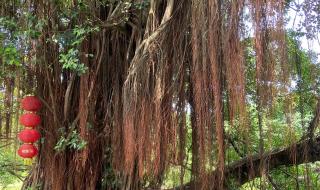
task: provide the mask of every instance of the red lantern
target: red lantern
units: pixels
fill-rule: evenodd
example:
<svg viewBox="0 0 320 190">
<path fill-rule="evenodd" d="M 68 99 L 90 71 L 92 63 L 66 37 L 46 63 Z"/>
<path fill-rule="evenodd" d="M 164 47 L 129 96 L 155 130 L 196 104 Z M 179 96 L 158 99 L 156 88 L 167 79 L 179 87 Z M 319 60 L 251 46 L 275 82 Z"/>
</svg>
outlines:
<svg viewBox="0 0 320 190">
<path fill-rule="evenodd" d="M 18 155 L 22 157 L 23 158 L 32 158 L 37 155 L 38 151 L 38 150 L 34 145 L 30 144 L 22 144 L 18 150 Z"/>
<path fill-rule="evenodd" d="M 40 134 L 37 130 L 31 129 L 25 129 L 23 130 L 19 133 L 18 137 L 22 142 L 27 143 L 33 143 L 40 139 Z"/>
<path fill-rule="evenodd" d="M 39 111 L 42 105 L 41 101 L 36 97 L 34 96 L 26 96 L 26 97 L 22 99 L 21 104 L 22 109 L 23 109 L 27 111 L 35 111 L 33 112 Z"/>
<path fill-rule="evenodd" d="M 20 124 L 21 124 L 27 127 L 31 127 L 33 128 L 37 126 L 41 123 L 41 117 L 34 113 L 26 113 L 22 115 L 21 115 L 20 119 L 18 120 L 20 120 Z"/>
</svg>

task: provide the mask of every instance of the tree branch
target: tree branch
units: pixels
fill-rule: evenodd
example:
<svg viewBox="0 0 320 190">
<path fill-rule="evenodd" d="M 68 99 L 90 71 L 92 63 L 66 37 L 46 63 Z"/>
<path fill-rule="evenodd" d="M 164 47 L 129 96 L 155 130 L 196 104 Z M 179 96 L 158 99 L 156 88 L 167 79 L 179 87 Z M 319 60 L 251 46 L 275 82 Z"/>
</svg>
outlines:
<svg viewBox="0 0 320 190">
<path fill-rule="evenodd" d="M 261 161 L 265 161 L 268 170 L 267 173 L 272 170 L 277 168 L 281 166 L 290 166 L 302 164 L 311 162 L 320 161 L 320 136 L 314 138 L 314 133 L 320 122 L 320 102 L 318 97 L 318 102 L 315 110 L 314 117 L 309 124 L 306 134 L 302 137 L 300 141 L 290 146 L 280 150 L 276 149 L 272 151 L 266 152 L 262 155 L 258 154 L 252 156 L 248 156 L 237 161 L 229 165 L 225 169 L 225 179 L 227 180 L 231 178 L 235 179 L 239 185 L 241 185 L 257 177 L 260 177 L 262 172 L 260 166 Z M 218 183 L 219 170 L 216 170 L 207 175 L 207 180 L 211 181 L 213 185 Z M 195 181 L 192 181 L 182 186 L 176 187 L 170 190 L 181 189 L 187 190 L 191 189 L 191 185 Z M 230 139 L 232 138 L 227 138 L 233 146 L 234 145 Z M 216 186 L 211 189 L 215 190 Z M 297 154 L 293 154 L 294 151 Z M 233 147 L 236 149 L 236 146 Z"/>
<path fill-rule="evenodd" d="M 310 162 L 314 162 L 320 160 L 320 137 L 318 137 L 314 140 L 305 140 L 299 143 L 281 150 L 275 150 L 270 152 L 266 152 L 263 156 L 262 159 L 266 160 L 269 171 L 274 169 L 280 166 L 288 166 L 297 165 Z M 250 180 L 260 176 L 261 172 L 260 171 L 260 159 L 259 155 L 255 155 L 255 156 L 242 159 L 227 167 L 226 175 L 229 177 L 235 177 L 240 184 L 246 183 Z M 293 156 L 293 149 L 297 154 Z"/>
<path fill-rule="evenodd" d="M 314 133 L 319 124 L 320 118 L 320 102 L 318 97 L 318 101 L 314 115 L 314 117 L 309 126 L 307 132 L 308 137 L 312 139 L 314 137 Z"/>
<path fill-rule="evenodd" d="M 225 173 L 226 179 L 234 178 L 240 186 L 241 185 L 261 175 L 261 171 L 260 165 L 261 159 L 265 160 L 269 171 L 277 168 L 281 166 L 291 166 L 306 163 L 318 161 L 320 160 L 320 136 L 313 140 L 309 139 L 300 142 L 284 149 L 280 150 L 276 150 L 264 153 L 261 158 L 258 154 L 253 156 L 244 158 L 230 165 L 225 168 Z M 213 184 L 216 184 L 216 180 L 220 180 L 216 177 L 218 176 L 218 171 L 214 171 L 207 176 Z M 192 182 L 192 181 L 184 185 L 184 190 L 189 190 Z M 180 189 L 180 187 L 176 187 L 171 190 Z M 296 155 L 293 154 L 293 149 Z"/>
</svg>

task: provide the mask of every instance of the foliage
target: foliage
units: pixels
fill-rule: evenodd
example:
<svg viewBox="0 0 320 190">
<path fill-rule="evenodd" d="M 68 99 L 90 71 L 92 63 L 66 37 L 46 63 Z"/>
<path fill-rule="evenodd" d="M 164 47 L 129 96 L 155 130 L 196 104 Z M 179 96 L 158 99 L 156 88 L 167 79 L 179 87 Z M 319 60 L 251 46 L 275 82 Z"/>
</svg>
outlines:
<svg viewBox="0 0 320 190">
<path fill-rule="evenodd" d="M 68 69 L 78 74 L 79 75 L 84 74 L 88 68 L 82 63 L 80 63 L 78 58 L 79 56 L 79 51 L 76 49 L 69 49 L 67 53 L 65 54 L 60 54 L 59 58 L 59 62 L 62 64 L 62 68 L 64 69 Z"/>
<path fill-rule="evenodd" d="M 59 151 L 63 151 L 67 149 L 74 150 L 78 151 L 84 149 L 87 144 L 87 142 L 81 138 L 76 130 L 73 130 L 67 137 L 61 136 L 56 145 L 54 148 L 55 150 Z"/>
<path fill-rule="evenodd" d="M 100 31 L 98 27 L 93 27 L 87 24 L 91 24 L 89 23 L 88 23 L 83 26 L 80 26 L 76 25 L 72 31 L 57 35 L 57 36 L 54 35 L 52 39 L 55 43 L 59 43 L 60 46 L 63 47 L 69 48 L 67 52 L 65 53 L 60 53 L 59 57 L 59 61 L 62 65 L 62 68 L 70 71 L 74 72 L 79 75 L 84 74 L 87 70 L 89 68 L 82 63 L 81 64 L 79 58 L 80 56 L 79 51 L 80 45 L 86 37 L 88 35 L 91 33 Z M 91 54 L 84 55 L 88 57 L 93 57 L 93 55 Z"/>
<path fill-rule="evenodd" d="M 8 18 L 4 17 L 0 17 L 0 63 L 2 63 L 0 66 L 1 67 L 0 74 L 0 79 L 6 77 L 12 77 L 12 75 L 15 75 L 15 70 L 19 70 L 15 67 L 17 67 L 21 66 L 22 62 L 22 58 L 21 53 L 18 47 L 16 46 L 19 46 L 19 38 L 17 38 L 18 33 L 18 29 L 16 21 L 13 19 Z"/>
<path fill-rule="evenodd" d="M 15 155 L 15 150 L 14 150 L 12 145 L 10 145 L 4 148 L 1 148 L 0 159 L 0 188 L 4 188 L 5 189 L 8 185 L 16 183 L 17 181 L 21 181 L 23 178 L 27 173 L 25 172 L 29 169 L 23 165 L 23 161 Z M 0 146 L 5 146 L 5 143 L 0 143 Z"/>
</svg>

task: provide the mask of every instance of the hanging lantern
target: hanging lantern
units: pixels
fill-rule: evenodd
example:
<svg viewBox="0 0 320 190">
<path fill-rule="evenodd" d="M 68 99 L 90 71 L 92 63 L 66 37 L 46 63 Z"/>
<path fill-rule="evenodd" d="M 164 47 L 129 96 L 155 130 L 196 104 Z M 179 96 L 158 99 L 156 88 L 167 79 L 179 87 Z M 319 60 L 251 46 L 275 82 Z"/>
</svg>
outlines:
<svg viewBox="0 0 320 190">
<path fill-rule="evenodd" d="M 19 120 L 21 122 L 19 123 L 27 127 L 31 127 L 34 128 L 40 124 L 41 122 L 41 117 L 34 113 L 26 113 L 22 115 L 21 116 Z"/>
<path fill-rule="evenodd" d="M 31 129 L 25 129 L 21 131 L 18 135 L 19 140 L 25 143 L 33 143 L 39 140 L 40 138 L 40 134 L 37 130 Z"/>
<path fill-rule="evenodd" d="M 35 112 L 39 111 L 42 105 L 40 100 L 37 97 L 33 96 L 27 96 L 21 100 L 21 108 L 26 111 L 30 111 L 29 112 L 22 114 L 19 120 L 21 125 L 22 124 L 23 125 L 27 128 L 23 130 L 18 134 L 18 138 L 26 144 L 22 144 L 18 150 L 18 155 L 23 158 L 26 165 L 31 165 L 32 163 L 32 158 L 36 156 L 38 153 L 38 149 L 32 144 L 35 142 L 40 139 L 40 134 L 37 130 L 33 129 L 41 123 L 41 119 L 40 116 L 35 113 Z"/>
<path fill-rule="evenodd" d="M 18 150 L 18 155 L 22 157 L 23 158 L 32 158 L 37 155 L 38 151 L 38 149 L 32 144 L 22 144 Z"/>
<path fill-rule="evenodd" d="M 21 107 L 23 110 L 30 111 L 35 111 L 33 112 L 39 111 L 42 105 L 41 101 L 36 97 L 34 96 L 26 96 L 26 97 L 22 99 L 21 103 Z"/>
</svg>

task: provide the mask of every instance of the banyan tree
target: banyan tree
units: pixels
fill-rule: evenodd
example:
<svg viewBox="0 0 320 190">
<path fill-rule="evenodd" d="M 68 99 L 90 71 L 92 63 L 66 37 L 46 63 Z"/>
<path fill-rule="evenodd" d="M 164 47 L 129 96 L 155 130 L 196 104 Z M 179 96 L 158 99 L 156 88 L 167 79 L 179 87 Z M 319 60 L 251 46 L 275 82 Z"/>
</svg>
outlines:
<svg viewBox="0 0 320 190">
<path fill-rule="evenodd" d="M 20 65 L 9 62 L 4 52 L 0 61 L 4 70 L 15 74 L 4 77 L 5 90 L 10 94 L 3 99 L 8 101 L 13 88 L 18 88 L 18 99 L 27 94 L 34 94 L 42 100 L 43 107 L 39 113 L 42 119 L 40 129 L 42 138 L 38 144 L 39 154 L 24 182 L 23 189 L 33 188 L 47 190 L 77 190 L 102 189 L 109 190 L 170 189 L 217 190 L 238 188 L 242 185 L 258 178 L 262 189 L 266 189 L 269 184 L 274 185 L 270 173 L 279 168 L 296 166 L 320 160 L 320 139 L 317 135 L 320 113 L 318 101 L 318 64 L 309 63 L 308 67 L 302 64 L 304 53 L 298 48 L 297 35 L 286 28 L 286 15 L 292 2 L 283 0 L 68 0 L 7 0 L 0 3 L 1 25 L 0 30 L 5 34 L 0 39 L 3 48 L 9 45 L 8 40 L 14 41 L 13 45 L 20 53 Z M 319 2 L 305 0 L 304 10 L 311 15 L 320 6 Z M 170 187 L 164 186 L 169 174 L 176 177 L 178 182 Z M 276 146 L 270 142 L 277 135 L 283 135 Z M 18 27 L 12 27 L 8 21 L 16 22 Z M 279 125 L 273 124 L 276 119 L 281 120 Z M 315 29 L 314 24 L 306 25 Z"/>
</svg>

